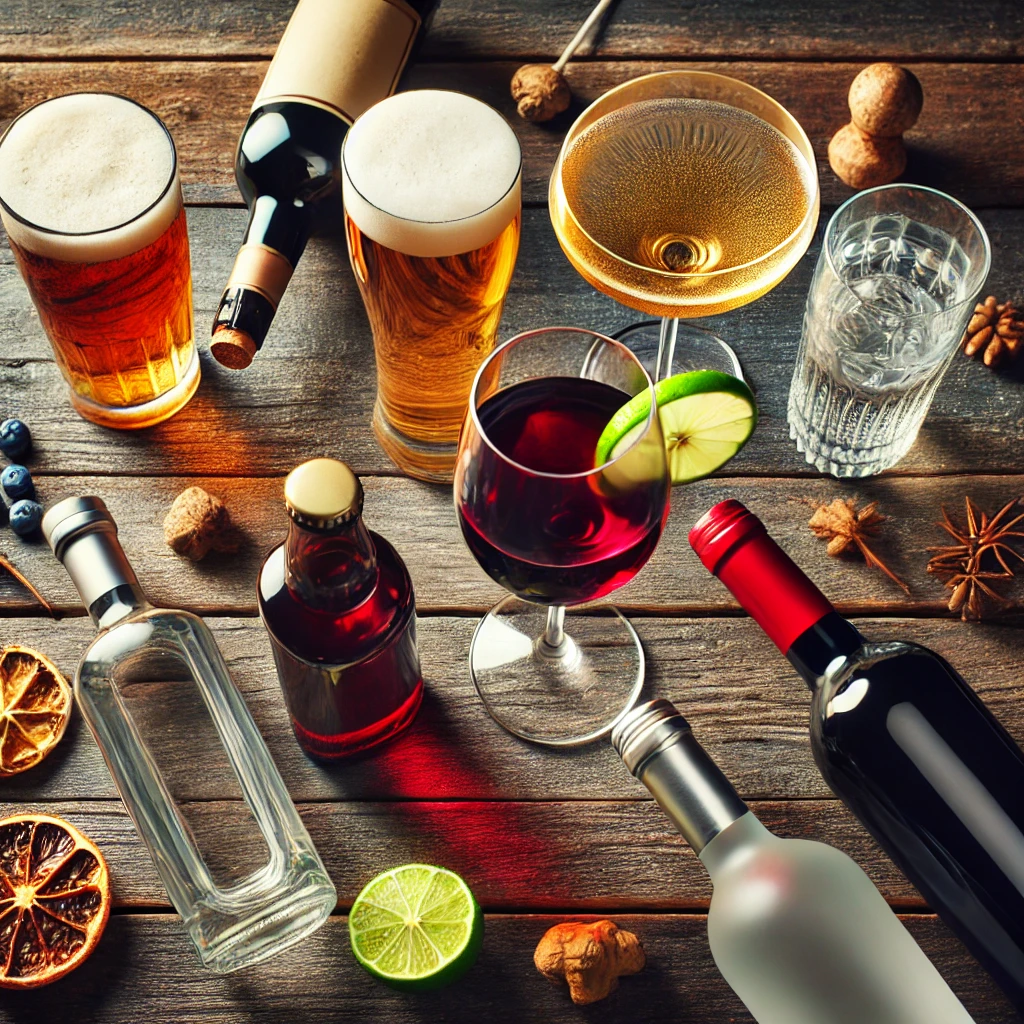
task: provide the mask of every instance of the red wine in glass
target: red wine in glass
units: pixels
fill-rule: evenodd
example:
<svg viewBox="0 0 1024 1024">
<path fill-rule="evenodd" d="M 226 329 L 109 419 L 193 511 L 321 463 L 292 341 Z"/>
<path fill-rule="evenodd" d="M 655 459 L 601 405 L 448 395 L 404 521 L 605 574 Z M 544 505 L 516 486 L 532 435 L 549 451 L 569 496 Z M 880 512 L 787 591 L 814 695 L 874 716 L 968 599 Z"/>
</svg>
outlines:
<svg viewBox="0 0 1024 1024">
<path fill-rule="evenodd" d="M 630 581 L 653 553 L 668 513 L 668 482 L 664 476 L 613 487 L 601 474 L 594 474 L 597 441 L 613 415 L 632 397 L 628 393 L 601 381 L 577 377 L 552 376 L 527 379 L 502 389 L 480 404 L 476 413 L 487 442 L 481 444 L 466 472 L 456 505 L 465 542 L 483 569 L 497 582 L 523 600 L 546 605 L 572 605 L 599 599 Z"/>
</svg>

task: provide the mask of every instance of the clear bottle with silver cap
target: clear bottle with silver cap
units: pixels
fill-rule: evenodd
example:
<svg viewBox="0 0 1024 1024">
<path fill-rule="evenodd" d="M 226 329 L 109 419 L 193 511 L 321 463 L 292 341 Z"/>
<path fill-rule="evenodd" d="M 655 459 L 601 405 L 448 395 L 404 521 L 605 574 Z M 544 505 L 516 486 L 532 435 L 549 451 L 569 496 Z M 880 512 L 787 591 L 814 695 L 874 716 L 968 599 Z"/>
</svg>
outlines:
<svg viewBox="0 0 1024 1024">
<path fill-rule="evenodd" d="M 708 870 L 714 889 L 708 915 L 708 943 L 719 971 L 760 1024 L 971 1024 L 970 1016 L 860 867 L 843 853 L 823 843 L 775 836 L 757 819 L 691 733 L 689 725 L 670 702 L 657 699 L 629 712 L 612 731 L 612 744 L 632 773 L 647 787 Z"/>
<path fill-rule="evenodd" d="M 336 904 L 336 892 L 208 628 L 200 618 L 187 612 L 157 609 L 149 603 L 119 543 L 115 521 L 100 498 L 82 497 L 59 502 L 44 516 L 43 531 L 57 558 L 64 564 L 100 632 L 84 654 L 75 676 L 76 698 L 126 806 L 205 967 L 224 973 L 259 962 L 294 944 L 322 925 Z M 266 864 L 252 874 L 214 872 L 205 861 L 185 817 L 129 709 L 135 700 L 132 691 L 166 679 L 193 681 L 239 783 L 243 797 L 270 854 Z M 209 749 L 196 751 L 196 770 L 211 762 Z"/>
<path fill-rule="evenodd" d="M 290 519 L 286 541 L 271 552 L 260 571 L 257 587 L 259 611 L 271 638 L 280 681 L 297 740 L 305 752 L 316 759 L 335 760 L 363 751 L 396 735 L 411 723 L 421 705 L 423 685 L 416 643 L 415 599 L 411 580 L 403 560 L 385 538 L 367 529 L 362 519 L 363 491 L 358 479 L 344 462 L 324 457 L 303 463 L 289 474 L 283 490 Z"/>
</svg>

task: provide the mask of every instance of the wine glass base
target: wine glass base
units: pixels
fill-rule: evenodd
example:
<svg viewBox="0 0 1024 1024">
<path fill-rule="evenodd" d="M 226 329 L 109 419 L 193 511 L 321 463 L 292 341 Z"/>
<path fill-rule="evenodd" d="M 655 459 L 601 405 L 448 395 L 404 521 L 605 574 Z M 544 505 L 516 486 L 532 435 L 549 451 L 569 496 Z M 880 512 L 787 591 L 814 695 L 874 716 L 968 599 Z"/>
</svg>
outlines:
<svg viewBox="0 0 1024 1024">
<path fill-rule="evenodd" d="M 739 360 L 732 348 L 724 341 L 708 331 L 680 321 L 677 327 L 677 337 L 671 369 L 671 375 L 698 370 L 716 370 L 744 379 Z M 641 321 L 610 336 L 625 344 L 637 357 L 651 376 L 656 379 L 661 320 Z"/>
<path fill-rule="evenodd" d="M 607 735 L 620 717 L 635 704 L 643 688 L 645 660 L 638 636 L 628 621 L 613 608 L 614 615 L 597 617 L 566 610 L 565 638 L 560 648 L 551 648 L 544 639 L 548 608 L 508 596 L 496 606 L 478 623 L 470 649 L 470 672 L 475 686 L 490 716 L 510 733 L 536 744 L 554 747 L 571 747 L 590 743 Z"/>
</svg>

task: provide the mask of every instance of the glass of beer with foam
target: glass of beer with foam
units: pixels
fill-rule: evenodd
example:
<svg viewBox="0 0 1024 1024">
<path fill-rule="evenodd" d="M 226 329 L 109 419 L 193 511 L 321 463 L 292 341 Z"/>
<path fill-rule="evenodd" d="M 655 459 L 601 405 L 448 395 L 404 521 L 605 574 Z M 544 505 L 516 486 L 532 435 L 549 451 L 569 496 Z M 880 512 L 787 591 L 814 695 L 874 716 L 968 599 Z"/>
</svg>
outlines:
<svg viewBox="0 0 1024 1024">
<path fill-rule="evenodd" d="M 15 257 L 70 390 L 73 405 L 84 418 L 111 428 L 141 428 L 160 422 L 177 412 L 194 394 L 201 374 L 194 339 L 189 249 L 175 147 L 167 129 L 150 110 L 124 97 L 102 93 L 77 93 L 43 101 L 20 114 L 0 140 L 0 214 Z"/>
<path fill-rule="evenodd" d="M 406 474 L 430 481 L 451 482 L 458 440 L 476 370 L 494 347 L 498 325 L 518 250 L 521 215 L 521 151 L 513 130 L 496 111 L 474 98 L 448 91 L 420 90 L 398 94 L 373 106 L 357 120 L 346 136 L 342 152 L 342 181 L 348 251 L 374 336 L 378 390 L 373 421 L 376 437 L 393 462 Z"/>
</svg>

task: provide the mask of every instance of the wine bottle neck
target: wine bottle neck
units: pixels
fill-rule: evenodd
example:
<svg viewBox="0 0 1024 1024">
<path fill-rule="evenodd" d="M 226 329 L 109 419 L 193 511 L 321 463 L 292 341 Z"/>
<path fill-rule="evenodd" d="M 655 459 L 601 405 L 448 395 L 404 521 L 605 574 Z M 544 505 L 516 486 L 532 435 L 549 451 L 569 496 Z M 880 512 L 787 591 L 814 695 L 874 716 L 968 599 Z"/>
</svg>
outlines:
<svg viewBox="0 0 1024 1024">
<path fill-rule="evenodd" d="M 749 811 L 732 785 L 694 737 L 687 722 L 669 701 L 655 700 L 633 710 L 613 730 L 612 743 L 630 770 L 648 789 L 693 849 L 698 854 L 720 833 Z"/>
<path fill-rule="evenodd" d="M 737 501 L 729 499 L 715 506 L 692 529 L 689 536 L 691 545 L 709 571 L 715 574 L 784 654 L 788 653 L 794 642 L 834 610 L 822 593 L 768 535 L 761 521 Z"/>
<path fill-rule="evenodd" d="M 816 622 L 794 641 L 785 653 L 787 658 L 812 690 L 817 688 L 830 666 L 838 660 L 843 661 L 865 642 L 857 628 L 833 610 Z"/>
</svg>

